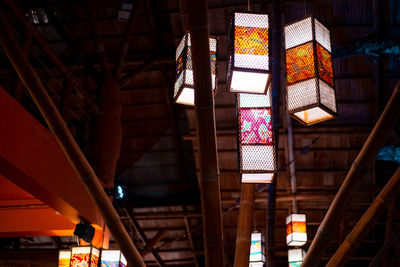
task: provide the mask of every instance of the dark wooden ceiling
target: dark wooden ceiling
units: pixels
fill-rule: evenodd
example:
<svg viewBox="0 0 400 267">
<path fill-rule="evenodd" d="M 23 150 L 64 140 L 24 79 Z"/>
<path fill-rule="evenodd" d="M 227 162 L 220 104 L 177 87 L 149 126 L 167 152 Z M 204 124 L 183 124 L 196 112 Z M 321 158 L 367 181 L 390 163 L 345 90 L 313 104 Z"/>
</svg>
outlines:
<svg viewBox="0 0 400 267">
<path fill-rule="evenodd" d="M 115 203 L 122 219 L 140 249 L 159 232 L 168 231 L 144 259 L 149 266 L 200 266 L 204 265 L 201 211 L 197 180 L 196 114 L 193 108 L 173 104 L 171 100 L 175 75 L 175 49 L 185 30 L 179 0 L 140 0 L 128 52 L 120 78 L 134 77 L 121 88 L 123 135 L 122 147 L 117 170 L 116 183 L 126 187 L 127 196 L 125 202 Z M 380 9 L 376 14 L 372 0 L 313 0 L 307 2 L 307 14 L 313 13 L 331 29 L 333 54 L 341 49 L 348 53 L 334 58 L 335 78 L 339 115 L 337 119 L 309 127 L 293 122 L 295 160 L 298 192 L 299 212 L 306 213 L 309 241 L 313 237 L 342 181 L 388 100 L 395 84 L 399 79 L 399 54 L 382 54 L 377 57 L 349 49 L 366 36 L 379 43 L 377 30 L 383 38 L 400 41 L 400 13 L 398 0 L 381 1 Z M 100 36 L 110 69 L 117 60 L 127 20 L 117 20 L 121 2 L 116 0 L 83 1 L 51 0 L 20 0 L 15 2 L 23 13 L 29 13 L 31 9 L 43 8 L 48 15 L 50 22 L 37 24 L 38 31 L 77 79 L 94 104 L 99 87 L 95 84 L 102 79 L 99 57 L 96 47 L 95 35 Z M 225 0 L 209 1 L 209 24 L 210 34 L 218 37 L 218 90 L 215 99 L 215 109 L 226 259 L 233 264 L 240 191 L 238 172 L 236 133 L 235 96 L 226 91 L 227 37 L 230 15 L 233 10 L 247 10 L 247 1 Z M 32 42 L 28 56 L 59 108 L 83 151 L 88 152 L 91 140 L 93 119 L 97 116 L 93 106 L 74 90 L 68 94 L 69 98 L 65 102 L 66 82 L 60 72 L 36 43 Z M 340 233 L 332 242 L 323 259 L 327 260 L 361 216 L 398 165 L 376 161 L 372 163 L 369 173 L 362 178 L 362 186 L 352 200 L 338 228 Z M 291 211 L 290 185 L 285 150 L 287 139 L 284 101 L 281 106 L 277 191 L 275 244 L 278 266 L 287 266 L 287 248 L 285 242 L 285 218 Z M 382 245 L 385 235 L 386 217 L 382 216 L 371 233 L 352 257 L 348 266 L 366 266 Z M 254 216 L 254 228 L 265 233 L 267 194 L 261 186 L 256 194 Z M 15 96 L 15 85 L 18 79 L 5 55 L 0 53 L 0 84 Z M 283 25 L 304 17 L 304 0 L 282 0 Z M 5 6 L 3 12 L 23 43 L 23 26 Z M 22 241 L 21 248 L 44 248 L 50 241 L 43 238 Z M 19 101 L 38 118 L 42 119 L 25 89 Z M 400 247 L 399 243 L 390 253 L 394 266 L 400 263 Z M 388 145 L 400 145 L 398 127 L 389 140 Z M 398 201 L 392 223 L 400 223 L 399 205 Z M 64 245 L 72 241 L 63 237 Z M 379 19 L 383 23 L 381 28 L 377 27 Z M 256 11 L 260 1 L 254 1 Z M 91 9 L 95 20 L 88 15 Z"/>
</svg>

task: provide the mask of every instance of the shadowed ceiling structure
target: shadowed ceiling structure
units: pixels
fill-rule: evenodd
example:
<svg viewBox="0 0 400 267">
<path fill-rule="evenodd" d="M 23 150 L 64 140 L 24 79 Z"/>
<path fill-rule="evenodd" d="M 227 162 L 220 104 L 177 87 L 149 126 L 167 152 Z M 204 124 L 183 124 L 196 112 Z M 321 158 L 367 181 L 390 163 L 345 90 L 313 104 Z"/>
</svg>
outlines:
<svg viewBox="0 0 400 267">
<path fill-rule="evenodd" d="M 312 14 L 321 20 L 331 32 L 332 52 L 338 111 L 338 118 L 307 127 L 293 120 L 290 127 L 293 132 L 293 152 L 298 192 L 292 195 L 291 182 L 283 64 L 281 77 L 279 115 L 278 173 L 276 177 L 276 203 L 273 215 L 273 258 L 268 259 L 270 266 L 287 266 L 286 226 L 285 219 L 293 210 L 293 199 L 297 202 L 298 212 L 306 214 L 308 240 L 304 249 L 309 248 L 336 194 L 388 102 L 400 77 L 400 3 L 396 0 L 357 0 L 353 1 L 315 0 L 258 1 L 222 0 L 207 1 L 208 33 L 218 38 L 217 65 L 217 92 L 213 99 L 215 113 L 207 111 L 199 120 L 195 108 L 172 103 L 175 78 L 175 50 L 187 30 L 196 31 L 202 17 L 201 11 L 193 15 L 194 3 L 182 0 L 86 0 L 5 0 L 0 6 L 2 19 L 12 32 L 71 133 L 105 189 L 120 185 L 124 191 L 124 199 L 114 199 L 113 203 L 122 223 L 147 266 L 205 266 L 208 257 L 213 257 L 204 244 L 204 216 L 219 196 L 215 194 L 203 201 L 208 189 L 204 173 L 214 173 L 205 169 L 210 163 L 204 163 L 204 157 L 212 158 L 213 154 L 203 155 L 209 144 L 199 142 L 196 131 L 207 125 L 212 128 L 212 113 L 215 117 L 216 164 L 220 198 L 215 204 L 215 210 L 221 209 L 222 237 L 212 236 L 222 245 L 221 260 L 225 266 L 234 266 L 241 192 L 238 161 L 236 96 L 227 91 L 228 37 L 232 12 L 251 10 L 272 12 L 284 26 Z M 336 233 L 321 256 L 319 265 L 324 267 L 399 167 L 400 125 L 393 115 L 391 128 L 386 131 L 387 138 L 382 140 L 384 149 L 363 164 L 364 172 L 356 177 L 359 184 L 343 212 L 337 215 Z M 31 264 L 37 266 L 56 266 L 58 249 L 75 245 L 77 240 L 68 234 L 4 234 L 0 231 L 0 264 Z M 368 266 L 390 237 L 394 240 L 384 255 L 380 266 L 400 266 L 400 245 L 397 227 L 400 223 L 398 189 L 387 202 L 368 233 L 348 259 L 345 266 Z M 46 131 L 50 128 L 18 74 L 2 43 L 0 58 L 0 87 L 12 97 L 4 101 L 27 110 L 26 118 L 32 119 Z M 254 203 L 250 215 L 251 229 L 267 233 L 268 201 L 272 199 L 266 184 L 257 184 L 250 190 L 254 191 Z M 38 209 L 44 205 L 40 197 L 32 196 L 27 185 L 22 190 L 1 171 L 0 176 L 0 213 L 15 209 L 16 202 L 10 202 L 15 195 L 4 193 L 16 186 L 21 198 L 36 200 L 23 208 Z M 1 127 L 13 127 L 13 119 L 21 120 L 20 116 L 3 112 L 1 120 L 8 119 Z M 0 149 L 2 161 L 6 156 L 3 144 Z M 13 136 L 2 133 L 3 143 Z M 117 247 L 115 240 L 111 235 L 110 247 Z M 39 148 L 38 161 L 46 154 Z M 76 214 L 85 209 L 76 205 Z M 100 218 L 98 228 L 104 227 Z M 214 223 L 218 229 L 218 217 Z M 68 179 L 62 176 L 53 179 Z M 194 60 L 201 60 L 194 54 Z"/>
</svg>

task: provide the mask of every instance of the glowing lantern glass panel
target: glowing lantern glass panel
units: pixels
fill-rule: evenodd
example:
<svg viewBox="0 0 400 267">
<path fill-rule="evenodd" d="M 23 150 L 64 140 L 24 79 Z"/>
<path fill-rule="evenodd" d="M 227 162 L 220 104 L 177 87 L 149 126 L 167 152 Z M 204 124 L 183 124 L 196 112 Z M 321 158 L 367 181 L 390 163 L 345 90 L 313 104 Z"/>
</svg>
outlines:
<svg viewBox="0 0 400 267">
<path fill-rule="evenodd" d="M 300 246 L 304 245 L 307 241 L 306 222 L 306 215 L 304 214 L 290 214 L 286 219 L 286 239 L 287 245 L 292 246 Z"/>
<path fill-rule="evenodd" d="M 58 267 L 68 267 L 70 266 L 71 254 L 71 250 L 60 250 L 59 253 Z"/>
<path fill-rule="evenodd" d="M 101 253 L 101 267 L 125 267 L 127 266 L 127 262 L 123 254 L 122 254 L 120 250 L 102 250 Z"/>
<path fill-rule="evenodd" d="M 194 106 L 194 82 L 192 61 L 191 50 L 191 41 L 190 34 L 186 33 L 177 48 L 176 53 L 176 79 L 174 91 L 174 102 L 176 103 Z M 217 54 L 217 39 L 212 37 L 209 38 L 210 54 L 211 73 L 212 83 L 212 87 L 214 92 L 216 91 L 217 81 L 216 52 Z"/>
<path fill-rule="evenodd" d="M 90 246 L 81 246 L 79 247 L 73 247 L 72 249 L 71 262 L 71 267 L 79 267 L 83 266 L 90 267 L 97 267 L 99 259 L 100 252 L 97 248 Z"/>
<path fill-rule="evenodd" d="M 337 114 L 336 99 L 331 52 L 330 33 L 326 27 L 313 17 L 309 17 L 305 19 L 286 26 L 285 31 L 286 67 L 286 93 L 287 113 L 305 125 L 309 125 L 334 118 Z"/>
<path fill-rule="evenodd" d="M 263 266 L 265 261 L 264 248 L 264 237 L 261 232 L 253 232 L 251 235 L 250 257 L 249 260 L 249 267 L 261 267 Z"/>
<path fill-rule="evenodd" d="M 266 94 L 250 94 L 242 93 L 238 94 L 238 115 L 239 133 L 238 133 L 240 152 L 240 165 L 241 181 L 244 183 L 268 183 L 272 181 L 273 176 L 276 171 L 276 163 L 275 146 L 273 134 L 273 127 L 270 89 Z"/>
<path fill-rule="evenodd" d="M 235 12 L 233 15 L 229 55 L 230 60 L 228 74 L 228 81 L 229 91 L 239 93 L 255 93 L 264 94 L 266 91 L 270 82 L 269 38 L 269 18 L 268 14 L 259 14 Z"/>
<path fill-rule="evenodd" d="M 300 267 L 302 263 L 305 256 L 305 251 L 302 249 L 289 249 L 288 252 L 288 259 L 289 267 Z"/>
</svg>

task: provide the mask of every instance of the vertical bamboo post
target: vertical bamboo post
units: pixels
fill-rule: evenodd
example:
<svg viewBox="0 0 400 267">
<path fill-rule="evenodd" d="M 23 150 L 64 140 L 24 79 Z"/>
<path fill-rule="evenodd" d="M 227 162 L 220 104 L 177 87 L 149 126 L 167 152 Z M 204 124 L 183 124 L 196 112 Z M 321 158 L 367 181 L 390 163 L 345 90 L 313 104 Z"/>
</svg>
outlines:
<svg viewBox="0 0 400 267">
<path fill-rule="evenodd" d="M 200 174 L 199 178 L 203 220 L 204 247 L 205 253 L 206 267 L 216 266 L 220 267 L 224 266 L 223 235 L 222 226 L 221 203 L 218 159 L 217 154 L 214 103 L 212 92 L 209 41 L 207 6 L 207 1 L 201 0 L 191 1 L 187 0 L 188 21 L 189 31 L 191 35 L 192 57 L 195 91 L 195 107 L 197 119 L 197 143 L 199 152 L 199 160 Z"/>
<path fill-rule="evenodd" d="M 254 184 L 250 184 L 242 183 L 241 188 L 241 192 L 239 213 L 237 230 L 236 243 L 234 263 L 234 267 L 249 267 L 249 257 L 251 241 L 251 231 L 253 210 L 254 200 Z"/>
</svg>

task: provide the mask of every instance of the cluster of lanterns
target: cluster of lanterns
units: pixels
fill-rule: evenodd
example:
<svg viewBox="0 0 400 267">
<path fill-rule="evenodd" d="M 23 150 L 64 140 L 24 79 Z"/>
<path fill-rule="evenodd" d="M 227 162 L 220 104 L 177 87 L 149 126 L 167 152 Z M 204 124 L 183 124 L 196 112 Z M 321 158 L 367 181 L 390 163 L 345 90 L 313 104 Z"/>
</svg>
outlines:
<svg viewBox="0 0 400 267">
<path fill-rule="evenodd" d="M 239 158 L 240 168 L 240 175 L 242 183 L 270 183 L 277 170 L 277 159 L 274 136 L 270 86 L 271 82 L 271 74 L 269 49 L 270 37 L 269 39 L 270 25 L 268 14 L 260 14 L 245 12 L 233 12 L 228 52 L 229 59 L 227 76 L 227 87 L 230 92 L 237 93 Z M 286 78 L 286 106 L 288 114 L 305 125 L 310 125 L 337 117 L 336 99 L 331 52 L 330 31 L 312 16 L 299 21 L 288 25 L 284 29 L 286 58 L 285 70 Z M 194 106 L 194 84 L 192 64 L 190 34 L 186 33 L 179 45 L 176 52 L 176 79 L 174 94 L 174 102 Z M 217 68 L 216 64 L 217 44 L 216 38 L 209 37 L 212 89 L 216 93 L 217 81 Z"/>
<path fill-rule="evenodd" d="M 76 267 L 80 266 L 93 267 L 101 266 L 102 267 L 127 267 L 127 262 L 124 256 L 120 250 L 114 250 L 98 249 L 92 246 L 81 246 L 77 247 L 74 247 L 70 250 L 59 250 L 59 258 L 58 267 Z"/>
<path fill-rule="evenodd" d="M 270 24 L 268 14 L 259 14 L 247 12 L 233 12 L 228 52 L 229 58 L 227 84 L 228 91 L 237 94 L 238 136 L 240 175 L 242 183 L 270 183 L 277 170 L 277 157 L 274 137 L 273 122 L 271 98 L 271 73 L 269 52 L 270 42 L 269 34 Z M 286 109 L 288 114 L 306 126 L 331 119 L 337 117 L 337 109 L 331 50 L 330 33 L 328 29 L 314 17 L 310 16 L 304 19 L 288 25 L 284 26 L 285 47 Z M 179 44 L 176 54 L 177 65 L 176 70 L 177 80 L 175 84 L 174 102 L 194 106 L 194 85 L 191 54 L 190 35 L 187 33 Z M 307 242 L 306 219 L 305 214 L 291 214 L 286 218 L 287 232 L 286 239 L 287 245 L 297 247 L 302 246 Z M 250 267 L 264 266 L 265 259 L 264 252 L 264 240 L 261 232 L 255 232 L 251 234 Z M 216 70 L 216 64 L 217 42 L 215 38 L 210 38 L 210 59 L 213 91 L 215 92 L 217 83 Z M 305 251 L 301 247 L 288 250 L 289 267 L 300 266 L 305 255 Z"/>
</svg>

